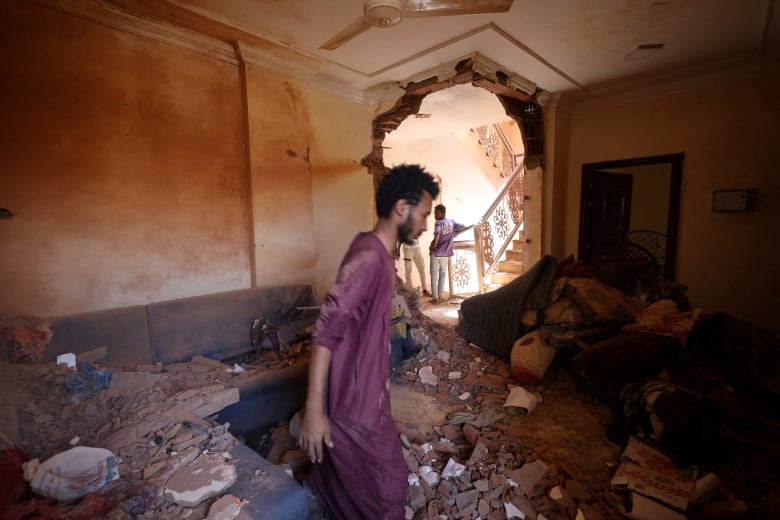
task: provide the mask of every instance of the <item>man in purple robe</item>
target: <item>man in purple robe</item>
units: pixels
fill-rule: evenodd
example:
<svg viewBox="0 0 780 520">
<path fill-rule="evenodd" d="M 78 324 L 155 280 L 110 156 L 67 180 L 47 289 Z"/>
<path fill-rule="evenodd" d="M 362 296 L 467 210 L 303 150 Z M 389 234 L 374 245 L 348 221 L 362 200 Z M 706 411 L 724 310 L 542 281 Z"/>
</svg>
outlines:
<svg viewBox="0 0 780 520">
<path fill-rule="evenodd" d="M 395 281 L 394 255 L 398 241 L 409 244 L 426 230 L 426 221 L 439 188 L 431 175 L 418 165 L 400 165 L 392 169 L 381 181 L 376 192 L 377 223 L 372 231 L 360 233 L 354 238 L 341 264 L 337 278 L 324 300 L 313 335 L 307 398 L 299 442 L 314 464 L 304 484 L 336 518 L 347 520 L 404 520 L 408 470 L 402 455 L 398 433 L 391 413 L 389 389 L 389 341 L 390 307 Z"/>
</svg>

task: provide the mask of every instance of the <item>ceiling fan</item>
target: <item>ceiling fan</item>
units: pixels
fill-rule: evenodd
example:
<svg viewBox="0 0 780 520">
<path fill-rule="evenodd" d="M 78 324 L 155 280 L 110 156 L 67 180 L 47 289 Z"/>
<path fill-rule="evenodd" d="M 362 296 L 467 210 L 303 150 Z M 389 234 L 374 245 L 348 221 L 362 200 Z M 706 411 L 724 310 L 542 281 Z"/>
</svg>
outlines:
<svg viewBox="0 0 780 520">
<path fill-rule="evenodd" d="M 334 50 L 372 27 L 378 27 L 383 28 L 395 26 L 405 18 L 414 18 L 507 12 L 511 7 L 513 0 L 366 0 L 362 17 L 353 22 L 337 33 L 323 44 L 319 49 Z"/>
</svg>

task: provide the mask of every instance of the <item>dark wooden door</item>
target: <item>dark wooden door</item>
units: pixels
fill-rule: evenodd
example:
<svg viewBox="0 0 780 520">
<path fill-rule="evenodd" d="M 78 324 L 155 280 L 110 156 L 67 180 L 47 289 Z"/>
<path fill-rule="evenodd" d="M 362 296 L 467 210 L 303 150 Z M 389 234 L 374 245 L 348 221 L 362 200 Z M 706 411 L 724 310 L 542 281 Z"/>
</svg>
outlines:
<svg viewBox="0 0 780 520">
<path fill-rule="evenodd" d="M 625 248 L 630 227 L 633 175 L 626 174 L 597 171 L 591 175 L 590 199 L 588 203 L 590 216 L 587 240 L 589 250 L 589 261 L 595 276 L 604 283 L 622 290 L 625 282 Z"/>
</svg>

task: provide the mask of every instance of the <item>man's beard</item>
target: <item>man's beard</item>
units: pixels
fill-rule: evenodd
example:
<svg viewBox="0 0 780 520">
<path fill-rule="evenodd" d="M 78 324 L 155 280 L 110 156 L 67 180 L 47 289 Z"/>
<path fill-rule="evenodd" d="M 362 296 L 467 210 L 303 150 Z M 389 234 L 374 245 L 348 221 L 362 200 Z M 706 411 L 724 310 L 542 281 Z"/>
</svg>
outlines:
<svg viewBox="0 0 780 520">
<path fill-rule="evenodd" d="M 412 237 L 412 228 L 413 230 L 412 217 L 411 212 L 410 212 L 405 222 L 398 226 L 398 237 L 400 242 L 407 245 L 414 245 L 414 240 L 418 237 Z"/>
</svg>

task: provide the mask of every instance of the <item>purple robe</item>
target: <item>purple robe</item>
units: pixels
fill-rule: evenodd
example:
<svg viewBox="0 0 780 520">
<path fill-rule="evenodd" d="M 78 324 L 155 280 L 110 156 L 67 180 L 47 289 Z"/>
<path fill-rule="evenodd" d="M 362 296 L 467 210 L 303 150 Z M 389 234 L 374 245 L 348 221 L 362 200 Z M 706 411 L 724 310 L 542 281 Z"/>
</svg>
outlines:
<svg viewBox="0 0 780 520">
<path fill-rule="evenodd" d="M 408 472 L 401 450 L 399 438 L 391 412 L 389 389 L 389 334 L 390 308 L 395 276 L 394 261 L 379 238 L 372 233 L 359 233 L 352 242 L 342 262 L 336 281 L 323 302 L 320 315 L 313 334 L 314 342 L 332 351 L 325 410 L 329 420 L 334 447 L 326 450 L 322 463 L 314 463 L 307 479 L 307 485 L 337 518 L 347 520 L 404 519 Z"/>
</svg>

